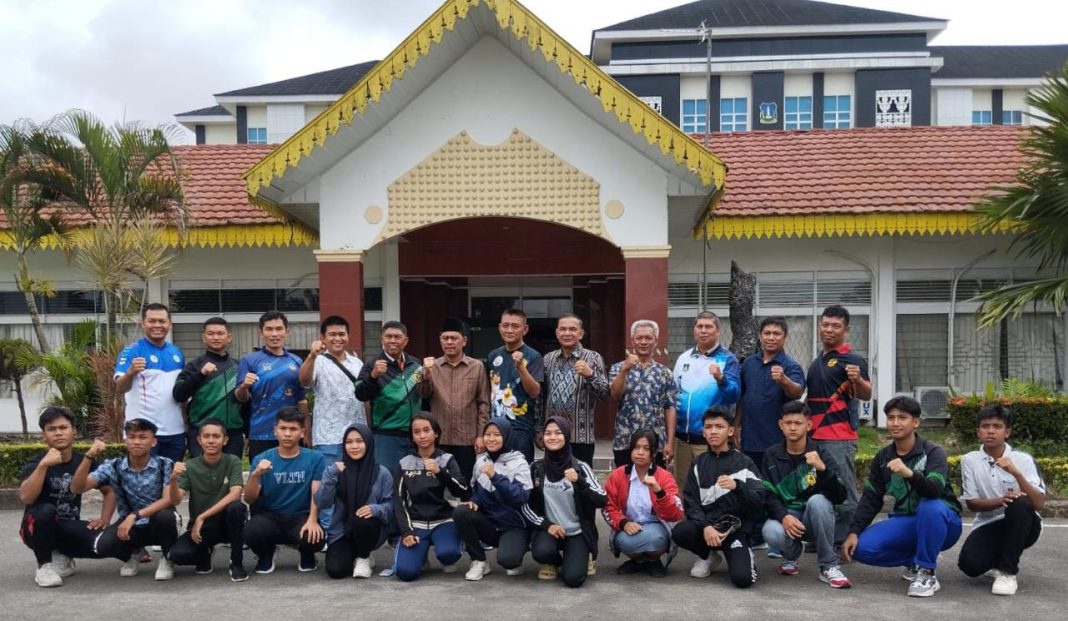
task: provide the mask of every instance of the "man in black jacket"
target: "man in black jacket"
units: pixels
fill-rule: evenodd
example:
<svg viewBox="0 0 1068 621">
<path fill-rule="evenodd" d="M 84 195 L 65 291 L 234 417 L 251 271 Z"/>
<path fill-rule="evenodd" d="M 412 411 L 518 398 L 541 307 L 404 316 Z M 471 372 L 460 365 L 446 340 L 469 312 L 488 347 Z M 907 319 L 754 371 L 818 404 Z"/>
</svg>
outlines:
<svg viewBox="0 0 1068 621">
<path fill-rule="evenodd" d="M 232 340 L 228 322 L 220 317 L 212 317 L 204 322 L 202 336 L 206 349 L 205 353 L 194 360 L 188 362 L 179 374 L 172 391 L 173 399 L 179 403 L 186 403 L 189 432 L 188 445 L 191 459 L 200 456 L 203 452 L 197 439 L 200 424 L 207 419 L 221 420 L 226 427 L 227 441 L 222 453 L 243 457 L 244 439 L 243 429 L 245 422 L 242 413 L 243 404 L 234 397 L 237 363 L 230 357 L 227 350 Z"/>
<path fill-rule="evenodd" d="M 816 542 L 820 570 L 819 579 L 834 588 L 849 588 L 851 583 L 841 570 L 834 550 L 835 506 L 846 500 L 846 488 L 839 477 L 837 465 L 831 455 L 807 439 L 811 426 L 811 410 L 801 401 L 790 401 L 782 406 L 778 425 L 785 438 L 785 442 L 768 447 L 761 462 L 766 494 L 765 508 L 769 519 L 763 525 L 763 536 L 771 546 L 781 550 L 784 557 L 777 571 L 784 575 L 796 575 L 799 571 L 798 560 L 802 552 L 802 540 Z"/>
<path fill-rule="evenodd" d="M 734 432 L 734 417 L 725 409 L 713 407 L 706 411 L 702 418 L 704 438 L 710 449 L 696 458 L 688 474 L 683 492 L 686 519 L 675 526 L 672 536 L 675 543 L 699 556 L 690 573 L 695 578 L 706 578 L 722 559 L 714 551 L 721 550 L 726 558 L 731 583 L 740 588 L 747 588 L 756 582 L 756 570 L 749 544 L 748 534 L 752 529 L 754 515 L 764 502 L 763 484 L 757 473 L 757 467 L 750 458 L 729 446 L 729 440 Z"/>
</svg>

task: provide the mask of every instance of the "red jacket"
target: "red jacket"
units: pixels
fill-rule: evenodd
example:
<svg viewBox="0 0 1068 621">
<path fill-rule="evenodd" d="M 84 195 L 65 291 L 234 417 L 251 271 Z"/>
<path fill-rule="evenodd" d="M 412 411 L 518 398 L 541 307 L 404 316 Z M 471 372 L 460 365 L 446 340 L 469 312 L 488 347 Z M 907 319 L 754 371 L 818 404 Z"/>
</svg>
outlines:
<svg viewBox="0 0 1068 621">
<path fill-rule="evenodd" d="M 620 531 L 627 520 L 626 509 L 630 488 L 631 466 L 621 466 L 612 471 L 604 485 L 607 496 L 607 502 L 603 511 L 604 517 L 613 530 Z M 683 506 L 676 483 L 671 473 L 666 469 L 652 465 L 649 471 L 663 490 L 659 494 L 655 494 L 649 489 L 654 514 L 660 521 L 671 523 L 681 521 L 684 517 Z"/>
</svg>

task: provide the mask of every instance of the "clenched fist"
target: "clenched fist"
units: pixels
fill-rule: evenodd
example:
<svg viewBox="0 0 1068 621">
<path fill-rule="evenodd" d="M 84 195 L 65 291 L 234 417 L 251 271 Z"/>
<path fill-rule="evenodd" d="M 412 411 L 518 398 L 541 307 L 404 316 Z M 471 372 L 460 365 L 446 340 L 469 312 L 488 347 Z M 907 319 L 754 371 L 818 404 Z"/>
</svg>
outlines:
<svg viewBox="0 0 1068 621">
<path fill-rule="evenodd" d="M 132 359 L 130 368 L 129 373 L 137 374 L 145 370 L 146 366 L 146 359 L 142 357 L 137 357 Z"/>
<path fill-rule="evenodd" d="M 207 362 L 201 367 L 200 371 L 201 375 L 207 376 L 213 374 L 217 369 L 216 365 L 211 362 Z"/>
<path fill-rule="evenodd" d="M 104 441 L 98 438 L 93 440 L 93 442 L 90 448 L 85 453 L 86 457 L 90 459 L 94 459 L 103 453 L 106 449 L 106 445 Z"/>
<path fill-rule="evenodd" d="M 722 369 L 720 367 L 717 363 L 711 363 L 709 367 L 709 371 L 716 381 L 720 381 L 723 377 Z"/>
<path fill-rule="evenodd" d="M 254 373 L 248 372 L 245 376 L 242 382 L 241 386 L 247 389 L 251 387 L 254 383 L 258 381 L 258 376 Z"/>
<path fill-rule="evenodd" d="M 323 354 L 327 349 L 326 344 L 321 340 L 316 340 L 311 344 L 310 348 L 310 352 L 312 356 L 317 356 Z"/>
<path fill-rule="evenodd" d="M 580 375 L 585 378 L 590 378 L 593 374 L 593 369 L 583 360 L 577 361 L 575 366 L 576 372 Z"/>
<path fill-rule="evenodd" d="M 262 459 L 257 465 L 253 473 L 256 474 L 261 475 L 272 469 L 273 465 L 271 461 L 266 459 Z"/>
<path fill-rule="evenodd" d="M 773 365 L 770 370 L 771 378 L 774 382 L 778 383 L 782 382 L 785 377 L 783 367 L 777 365 Z"/>
<path fill-rule="evenodd" d="M 371 378 L 377 379 L 383 375 L 387 372 L 387 361 L 382 359 L 378 359 L 375 363 L 371 373 Z"/>
<path fill-rule="evenodd" d="M 855 382 L 861 379 L 860 368 L 858 365 L 854 365 L 850 364 L 845 366 L 847 377 L 851 382 Z"/>
<path fill-rule="evenodd" d="M 175 462 L 172 469 L 171 478 L 172 481 L 177 480 L 180 476 L 182 474 L 186 472 L 186 464 L 183 462 Z"/>
<path fill-rule="evenodd" d="M 826 466 L 819 456 L 818 451 L 810 451 L 805 453 L 806 463 L 816 469 L 817 472 L 821 472 L 825 470 Z"/>
</svg>

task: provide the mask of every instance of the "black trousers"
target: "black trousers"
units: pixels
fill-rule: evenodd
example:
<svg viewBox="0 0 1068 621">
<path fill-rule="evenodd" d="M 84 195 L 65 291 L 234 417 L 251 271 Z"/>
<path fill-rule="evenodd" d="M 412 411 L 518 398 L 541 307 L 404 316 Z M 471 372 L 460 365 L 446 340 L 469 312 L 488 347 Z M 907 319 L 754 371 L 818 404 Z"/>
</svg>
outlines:
<svg viewBox="0 0 1068 621">
<path fill-rule="evenodd" d="M 89 529 L 85 520 L 59 520 L 55 505 L 43 504 L 28 509 L 23 517 L 19 533 L 23 542 L 34 551 L 38 565 L 52 562 L 52 553 L 55 551 L 73 558 L 97 558 L 94 548 L 94 543 L 101 532 Z"/>
<path fill-rule="evenodd" d="M 244 447 L 244 436 L 241 429 L 232 429 L 227 431 L 227 442 L 223 449 L 223 454 L 231 454 L 240 458 L 243 457 Z M 187 444 L 188 446 L 189 457 L 193 458 L 201 456 L 204 453 L 197 439 L 199 432 L 199 428 L 193 427 L 187 432 L 188 436 Z"/>
<path fill-rule="evenodd" d="M 270 449 L 278 447 L 278 440 L 249 440 L 248 442 L 248 455 L 250 462 L 250 466 L 253 470 L 256 466 L 256 464 L 251 462 L 256 456 Z"/>
<path fill-rule="evenodd" d="M 557 539 L 544 530 L 539 529 L 534 535 L 531 546 L 532 556 L 537 563 L 558 566 L 560 579 L 569 587 L 576 588 L 583 585 L 587 577 L 587 564 L 591 551 L 583 534 L 568 536 L 563 539 Z"/>
<path fill-rule="evenodd" d="M 470 481 L 472 476 L 476 459 L 476 453 L 472 444 L 466 445 L 440 445 L 440 449 L 444 452 L 452 454 L 455 458 L 463 476 L 465 481 Z"/>
<path fill-rule="evenodd" d="M 245 524 L 244 533 L 245 542 L 258 557 L 273 554 L 277 545 L 296 545 L 301 555 L 313 554 L 323 548 L 324 541 L 313 544 L 300 537 L 300 530 L 308 518 L 308 513 L 302 513 L 294 515 L 284 515 L 276 513 L 265 512 L 254 516 Z"/>
<path fill-rule="evenodd" d="M 631 454 L 631 449 L 623 449 L 621 450 L 613 450 L 614 462 L 615 467 L 626 466 L 632 465 Z M 657 466 L 666 468 L 666 464 L 662 452 L 657 452 L 654 458 L 654 462 Z"/>
<path fill-rule="evenodd" d="M 485 543 L 498 548 L 497 561 L 500 566 L 506 569 L 515 569 L 521 565 L 530 540 L 529 532 L 524 528 L 500 529 L 484 512 L 471 510 L 467 505 L 459 505 L 454 512 L 454 522 L 471 560 L 486 561 L 486 553 L 481 544 Z"/>
<path fill-rule="evenodd" d="M 116 558 L 123 561 L 128 561 L 135 550 L 151 545 L 159 545 L 166 558 L 178 538 L 177 525 L 177 517 L 174 509 L 166 509 L 149 517 L 147 525 L 133 528 L 130 532 L 130 540 L 122 541 L 118 536 L 118 528 L 121 520 L 103 531 L 96 543 L 96 550 L 100 557 L 109 558 Z"/>
<path fill-rule="evenodd" d="M 337 579 L 351 576 L 356 558 L 369 558 L 374 549 L 378 546 L 383 526 L 377 518 L 366 518 L 354 517 L 350 529 L 340 538 L 330 544 L 325 557 L 326 572 L 329 577 Z"/>
<path fill-rule="evenodd" d="M 735 532 L 723 540 L 720 546 L 714 549 L 722 552 L 726 561 L 729 576 L 732 583 L 739 588 L 748 588 L 756 582 L 756 570 L 753 557 L 749 546 L 747 533 Z M 707 559 L 714 548 L 709 547 L 705 541 L 703 532 L 704 526 L 697 522 L 690 520 L 685 520 L 676 524 L 672 532 L 672 538 L 679 546 L 692 552 L 702 559 Z"/>
<path fill-rule="evenodd" d="M 585 462 L 589 466 L 593 467 L 594 454 L 595 444 L 592 443 L 588 444 L 572 443 L 572 452 L 574 456 L 581 461 Z"/>
<path fill-rule="evenodd" d="M 1022 496 L 1006 507 L 1004 519 L 973 529 L 965 541 L 958 557 L 958 566 L 968 576 L 977 577 L 992 569 L 1015 575 L 1019 572 L 1019 561 L 1023 551 L 1036 543 L 1041 533 L 1042 521 L 1028 498 Z"/>
<path fill-rule="evenodd" d="M 188 530 L 178 538 L 167 557 L 176 565 L 198 565 L 209 560 L 211 547 L 222 543 L 229 543 L 231 552 L 230 565 L 241 566 L 243 563 L 244 528 L 248 517 L 248 510 L 246 505 L 239 501 L 233 501 L 221 512 L 205 520 L 201 532 L 201 543 L 196 543 Z"/>
</svg>

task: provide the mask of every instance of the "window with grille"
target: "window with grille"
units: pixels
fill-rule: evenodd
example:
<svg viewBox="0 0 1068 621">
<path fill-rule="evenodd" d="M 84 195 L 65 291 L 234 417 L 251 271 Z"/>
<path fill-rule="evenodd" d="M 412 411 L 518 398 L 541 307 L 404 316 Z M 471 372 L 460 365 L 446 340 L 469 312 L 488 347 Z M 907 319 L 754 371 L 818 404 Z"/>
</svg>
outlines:
<svg viewBox="0 0 1068 621">
<path fill-rule="evenodd" d="M 720 130 L 723 132 L 734 132 L 747 131 L 748 115 L 749 115 L 747 98 L 724 98 L 720 100 Z"/>
<path fill-rule="evenodd" d="M 824 100 L 824 112 L 823 127 L 830 129 L 847 129 L 852 126 L 851 119 L 851 96 L 847 95 L 825 95 Z"/>
<path fill-rule="evenodd" d="M 812 129 L 812 96 L 803 96 L 801 97 L 785 97 L 785 108 L 784 129 Z"/>
<path fill-rule="evenodd" d="M 706 131 L 707 116 L 707 100 L 703 99 L 685 99 L 682 101 L 681 126 L 682 130 L 687 133 L 702 133 Z"/>
</svg>

